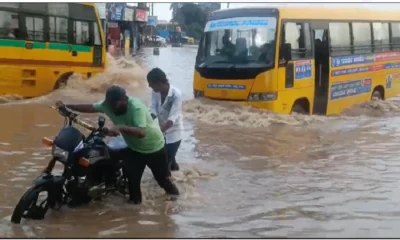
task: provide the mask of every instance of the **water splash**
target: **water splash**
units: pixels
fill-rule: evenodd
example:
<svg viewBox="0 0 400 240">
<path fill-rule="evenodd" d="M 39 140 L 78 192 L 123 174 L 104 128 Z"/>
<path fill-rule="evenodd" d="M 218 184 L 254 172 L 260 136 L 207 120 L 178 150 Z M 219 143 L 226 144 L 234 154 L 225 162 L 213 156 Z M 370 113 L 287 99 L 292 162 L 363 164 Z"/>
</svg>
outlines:
<svg viewBox="0 0 400 240">
<path fill-rule="evenodd" d="M 117 60 L 109 56 L 108 57 L 108 65 L 104 72 L 93 77 L 85 81 L 80 75 L 73 75 L 68 81 L 67 86 L 63 89 L 71 89 L 81 91 L 88 93 L 98 93 L 96 92 L 104 93 L 107 89 L 109 87 L 113 85 L 120 85 L 125 87 L 129 93 L 133 94 L 137 94 L 141 90 L 146 90 L 147 83 L 145 80 L 145 73 L 143 68 L 132 59 L 128 60 L 124 58 L 121 58 Z"/>
<path fill-rule="evenodd" d="M 214 101 L 205 99 L 199 100 L 196 99 L 185 102 L 183 107 L 185 118 L 195 121 L 200 121 L 214 125 L 235 125 L 243 127 L 259 128 L 260 127 L 267 127 L 273 124 L 281 124 L 297 126 L 306 125 L 316 121 L 324 121 L 325 117 L 293 114 L 294 115 L 284 115 L 265 110 L 257 109 L 228 102 Z"/>
<path fill-rule="evenodd" d="M 109 54 L 107 54 L 108 64 L 104 72 L 98 74 L 86 80 L 84 80 L 80 74 L 73 74 L 68 80 L 66 84 L 53 92 L 47 95 L 31 99 L 26 99 L 16 96 L 2 96 L 0 99 L 0 104 L 26 104 L 30 103 L 49 104 L 57 100 L 62 100 L 70 102 L 91 102 L 96 101 L 104 97 L 104 93 L 109 86 L 118 85 L 124 87 L 129 95 L 133 95 L 140 98 L 146 102 L 148 101 L 148 91 L 146 77 L 144 68 L 137 63 L 134 59 L 129 59 L 122 58 L 116 59 Z"/>
<path fill-rule="evenodd" d="M 400 101 L 398 98 L 394 98 L 385 101 L 379 100 L 374 100 L 358 104 L 350 108 L 346 109 L 342 112 L 342 116 L 354 116 L 352 117 L 358 116 L 381 117 L 388 114 L 395 114 L 400 112 Z"/>
</svg>

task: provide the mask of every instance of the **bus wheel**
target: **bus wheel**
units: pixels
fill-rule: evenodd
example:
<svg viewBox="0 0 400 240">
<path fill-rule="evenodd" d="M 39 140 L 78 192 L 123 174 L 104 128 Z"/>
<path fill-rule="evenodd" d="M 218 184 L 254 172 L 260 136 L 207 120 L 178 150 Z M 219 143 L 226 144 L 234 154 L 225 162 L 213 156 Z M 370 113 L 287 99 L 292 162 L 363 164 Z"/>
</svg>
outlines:
<svg viewBox="0 0 400 240">
<path fill-rule="evenodd" d="M 54 90 L 58 89 L 63 86 L 66 85 L 67 82 L 69 78 L 72 74 L 73 73 L 66 73 L 64 74 L 59 78 L 55 84 L 54 89 Z"/>
<path fill-rule="evenodd" d="M 379 86 L 375 88 L 371 96 L 371 100 L 384 100 L 383 93 L 383 88 Z"/>
<path fill-rule="evenodd" d="M 300 99 L 296 100 L 292 108 L 291 113 L 305 114 L 309 114 L 309 103 L 307 99 Z"/>
</svg>

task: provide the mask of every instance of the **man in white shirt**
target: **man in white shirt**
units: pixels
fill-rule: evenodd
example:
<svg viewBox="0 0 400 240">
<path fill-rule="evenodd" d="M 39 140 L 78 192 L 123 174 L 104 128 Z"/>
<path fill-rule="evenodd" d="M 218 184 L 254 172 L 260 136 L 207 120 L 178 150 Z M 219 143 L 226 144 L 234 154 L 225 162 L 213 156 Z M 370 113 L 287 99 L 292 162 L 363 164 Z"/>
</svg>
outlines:
<svg viewBox="0 0 400 240">
<path fill-rule="evenodd" d="M 158 68 L 154 68 L 148 73 L 147 78 L 149 85 L 153 90 L 152 95 L 152 99 L 151 112 L 153 119 L 158 118 L 161 130 L 164 134 L 166 141 L 166 146 L 168 154 L 168 165 L 171 171 L 179 171 L 179 166 L 176 161 L 175 157 L 181 142 L 181 132 L 183 128 L 181 111 L 182 105 L 182 95 L 180 90 L 170 84 L 164 72 Z"/>
</svg>

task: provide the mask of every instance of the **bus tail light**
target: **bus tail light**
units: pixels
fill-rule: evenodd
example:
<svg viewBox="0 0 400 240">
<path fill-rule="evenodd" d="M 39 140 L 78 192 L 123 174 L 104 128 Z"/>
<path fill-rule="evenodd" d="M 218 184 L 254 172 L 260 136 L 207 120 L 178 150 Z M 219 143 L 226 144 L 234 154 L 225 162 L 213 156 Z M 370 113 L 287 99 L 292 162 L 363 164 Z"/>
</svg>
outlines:
<svg viewBox="0 0 400 240">
<path fill-rule="evenodd" d="M 250 93 L 248 99 L 248 101 L 273 101 L 277 99 L 277 93 L 275 92 L 271 93 Z"/>
</svg>

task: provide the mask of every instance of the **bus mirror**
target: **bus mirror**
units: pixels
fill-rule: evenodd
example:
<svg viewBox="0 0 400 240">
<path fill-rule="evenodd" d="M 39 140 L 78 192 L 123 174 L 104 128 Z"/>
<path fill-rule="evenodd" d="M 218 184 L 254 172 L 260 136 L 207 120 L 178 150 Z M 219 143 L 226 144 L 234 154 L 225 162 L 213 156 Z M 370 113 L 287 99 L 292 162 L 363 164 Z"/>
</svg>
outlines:
<svg viewBox="0 0 400 240">
<path fill-rule="evenodd" d="M 288 62 L 292 60 L 291 49 L 291 44 L 289 43 L 285 43 L 284 45 L 283 43 L 282 50 L 282 55 L 285 61 Z"/>
</svg>

